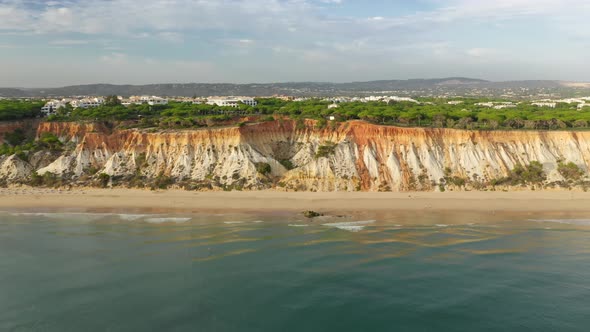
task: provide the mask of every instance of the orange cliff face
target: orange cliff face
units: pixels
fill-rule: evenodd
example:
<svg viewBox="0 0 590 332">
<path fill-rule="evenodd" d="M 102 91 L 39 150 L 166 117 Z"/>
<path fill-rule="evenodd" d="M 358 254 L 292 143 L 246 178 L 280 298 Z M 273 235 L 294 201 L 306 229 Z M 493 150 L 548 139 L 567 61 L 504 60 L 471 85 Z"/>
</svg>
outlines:
<svg viewBox="0 0 590 332">
<path fill-rule="evenodd" d="M 447 129 L 407 128 L 379 126 L 357 121 L 339 124 L 334 128 L 316 129 L 312 120 L 300 126 L 290 119 L 236 127 L 192 130 L 171 130 L 156 132 L 141 130 L 112 130 L 101 124 L 65 123 L 40 123 L 37 135 L 50 131 L 64 140 L 75 143 L 75 149 L 64 153 L 44 167 L 37 169 L 39 173 L 49 172 L 75 178 L 83 176 L 91 169 L 117 177 L 125 178 L 139 174 L 149 180 L 164 175 L 180 181 L 206 182 L 217 188 L 257 189 L 275 187 L 289 190 L 338 191 L 377 191 L 436 190 L 449 185 L 444 179 L 450 176 L 457 177 L 476 183 L 483 183 L 505 176 L 516 165 L 538 161 L 542 163 L 550 181 L 562 180 L 556 167 L 559 160 L 572 161 L 587 172 L 590 159 L 590 132 L 486 131 L 468 131 Z M 257 168 L 262 162 L 271 166 L 271 174 L 260 174 Z"/>
</svg>

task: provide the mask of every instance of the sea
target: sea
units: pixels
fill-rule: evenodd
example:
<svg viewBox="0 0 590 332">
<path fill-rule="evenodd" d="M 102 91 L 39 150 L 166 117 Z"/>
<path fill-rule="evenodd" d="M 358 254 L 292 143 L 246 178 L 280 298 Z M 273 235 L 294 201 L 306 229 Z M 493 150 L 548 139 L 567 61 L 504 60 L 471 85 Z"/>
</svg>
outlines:
<svg viewBox="0 0 590 332">
<path fill-rule="evenodd" d="M 331 216 L 308 220 L 299 215 L 279 212 L 255 214 L 229 214 L 219 215 L 89 211 L 0 211 L 0 331 L 377 331 L 590 331 L 590 218 L 549 215 L 465 214 L 418 212 L 370 216 Z"/>
</svg>

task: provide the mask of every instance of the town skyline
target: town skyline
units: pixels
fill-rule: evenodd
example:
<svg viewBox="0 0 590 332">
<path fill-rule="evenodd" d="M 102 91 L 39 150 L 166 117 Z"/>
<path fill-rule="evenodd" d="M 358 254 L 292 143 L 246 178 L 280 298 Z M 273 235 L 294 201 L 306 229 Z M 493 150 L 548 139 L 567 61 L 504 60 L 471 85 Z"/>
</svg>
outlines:
<svg viewBox="0 0 590 332">
<path fill-rule="evenodd" d="M 457 0 L 378 1 L 333 0 L 200 0 L 143 0 L 140 7 L 134 0 L 69 0 L 39 1 L 0 0 L 0 40 L 2 87 L 56 87 L 97 83 L 138 85 L 165 82 L 240 83 L 297 82 L 357 82 L 377 80 L 443 77 L 474 77 L 494 81 L 535 80 L 590 81 L 590 69 L 585 63 L 590 51 L 586 46 L 590 40 L 589 2 L 581 0 L 500 0 L 492 2 Z"/>
</svg>

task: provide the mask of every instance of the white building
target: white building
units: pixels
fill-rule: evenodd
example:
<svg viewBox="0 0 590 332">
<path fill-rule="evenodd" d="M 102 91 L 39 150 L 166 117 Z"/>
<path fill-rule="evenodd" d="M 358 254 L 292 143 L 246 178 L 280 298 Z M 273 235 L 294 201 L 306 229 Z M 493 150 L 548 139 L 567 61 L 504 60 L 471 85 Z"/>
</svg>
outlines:
<svg viewBox="0 0 590 332">
<path fill-rule="evenodd" d="M 152 96 L 148 98 L 146 102 L 150 105 L 167 105 L 168 103 L 168 99 L 163 98 L 155 96 Z"/>
<path fill-rule="evenodd" d="M 335 103 L 334 104 L 330 104 L 328 107 L 328 109 L 332 109 L 339 108 L 339 105 Z"/>
<path fill-rule="evenodd" d="M 85 108 L 96 107 L 100 106 L 105 103 L 103 98 L 83 98 L 85 99 L 75 100 L 71 101 L 70 104 L 71 104 L 73 108 Z"/>
<path fill-rule="evenodd" d="M 59 108 L 67 106 L 65 101 L 56 100 L 52 100 L 48 102 L 41 108 L 41 112 L 42 112 L 44 116 L 47 116 L 55 114 Z"/>
<path fill-rule="evenodd" d="M 532 105 L 534 106 L 543 107 L 556 108 L 557 103 L 555 102 L 533 102 Z"/>
<path fill-rule="evenodd" d="M 209 98 L 206 104 L 227 107 L 233 107 L 237 108 L 241 104 L 245 104 L 254 107 L 257 105 L 257 101 L 253 98 L 247 97 L 217 97 L 213 98 Z"/>
<path fill-rule="evenodd" d="M 448 104 L 451 105 L 459 105 L 464 103 L 464 101 L 449 101 Z"/>
<path fill-rule="evenodd" d="M 135 103 L 141 104 L 158 105 L 164 105 L 168 104 L 168 99 L 163 98 L 156 96 L 149 96 L 145 95 L 143 96 L 135 97 L 131 97 L 130 100 Z"/>
<path fill-rule="evenodd" d="M 142 96 L 132 96 L 128 99 L 123 99 L 122 101 L 122 105 L 127 106 L 134 104 L 148 104 L 153 106 L 154 105 L 167 105 L 169 101 L 168 99 L 156 96 L 151 96 L 146 95 Z"/>
<path fill-rule="evenodd" d="M 495 105 L 493 108 L 498 110 L 512 108 L 516 108 L 517 106 L 518 105 L 510 104 L 502 104 L 500 105 Z"/>
</svg>

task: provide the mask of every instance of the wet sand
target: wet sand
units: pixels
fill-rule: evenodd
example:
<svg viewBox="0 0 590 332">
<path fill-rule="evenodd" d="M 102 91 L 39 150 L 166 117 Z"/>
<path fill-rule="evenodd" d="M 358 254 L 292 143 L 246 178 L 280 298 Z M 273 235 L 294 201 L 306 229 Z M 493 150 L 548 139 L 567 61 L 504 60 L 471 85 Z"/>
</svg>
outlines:
<svg viewBox="0 0 590 332">
<path fill-rule="evenodd" d="M 346 213 L 350 214 L 371 212 L 376 213 L 415 212 L 421 211 L 497 213 L 506 212 L 560 212 L 582 214 L 590 213 L 590 193 L 574 191 L 478 192 L 447 192 L 443 193 L 427 192 L 405 193 L 360 193 L 338 192 L 322 193 L 265 191 L 242 192 L 194 192 L 177 190 L 157 191 L 126 189 L 83 189 L 75 188 L 70 190 L 37 188 L 0 188 L 0 209 L 79 209 L 94 210 L 113 209 L 118 210 L 133 209 L 167 211 L 220 213 L 233 212 L 271 212 L 275 211 L 296 212 L 311 210 L 332 214 Z"/>
</svg>

